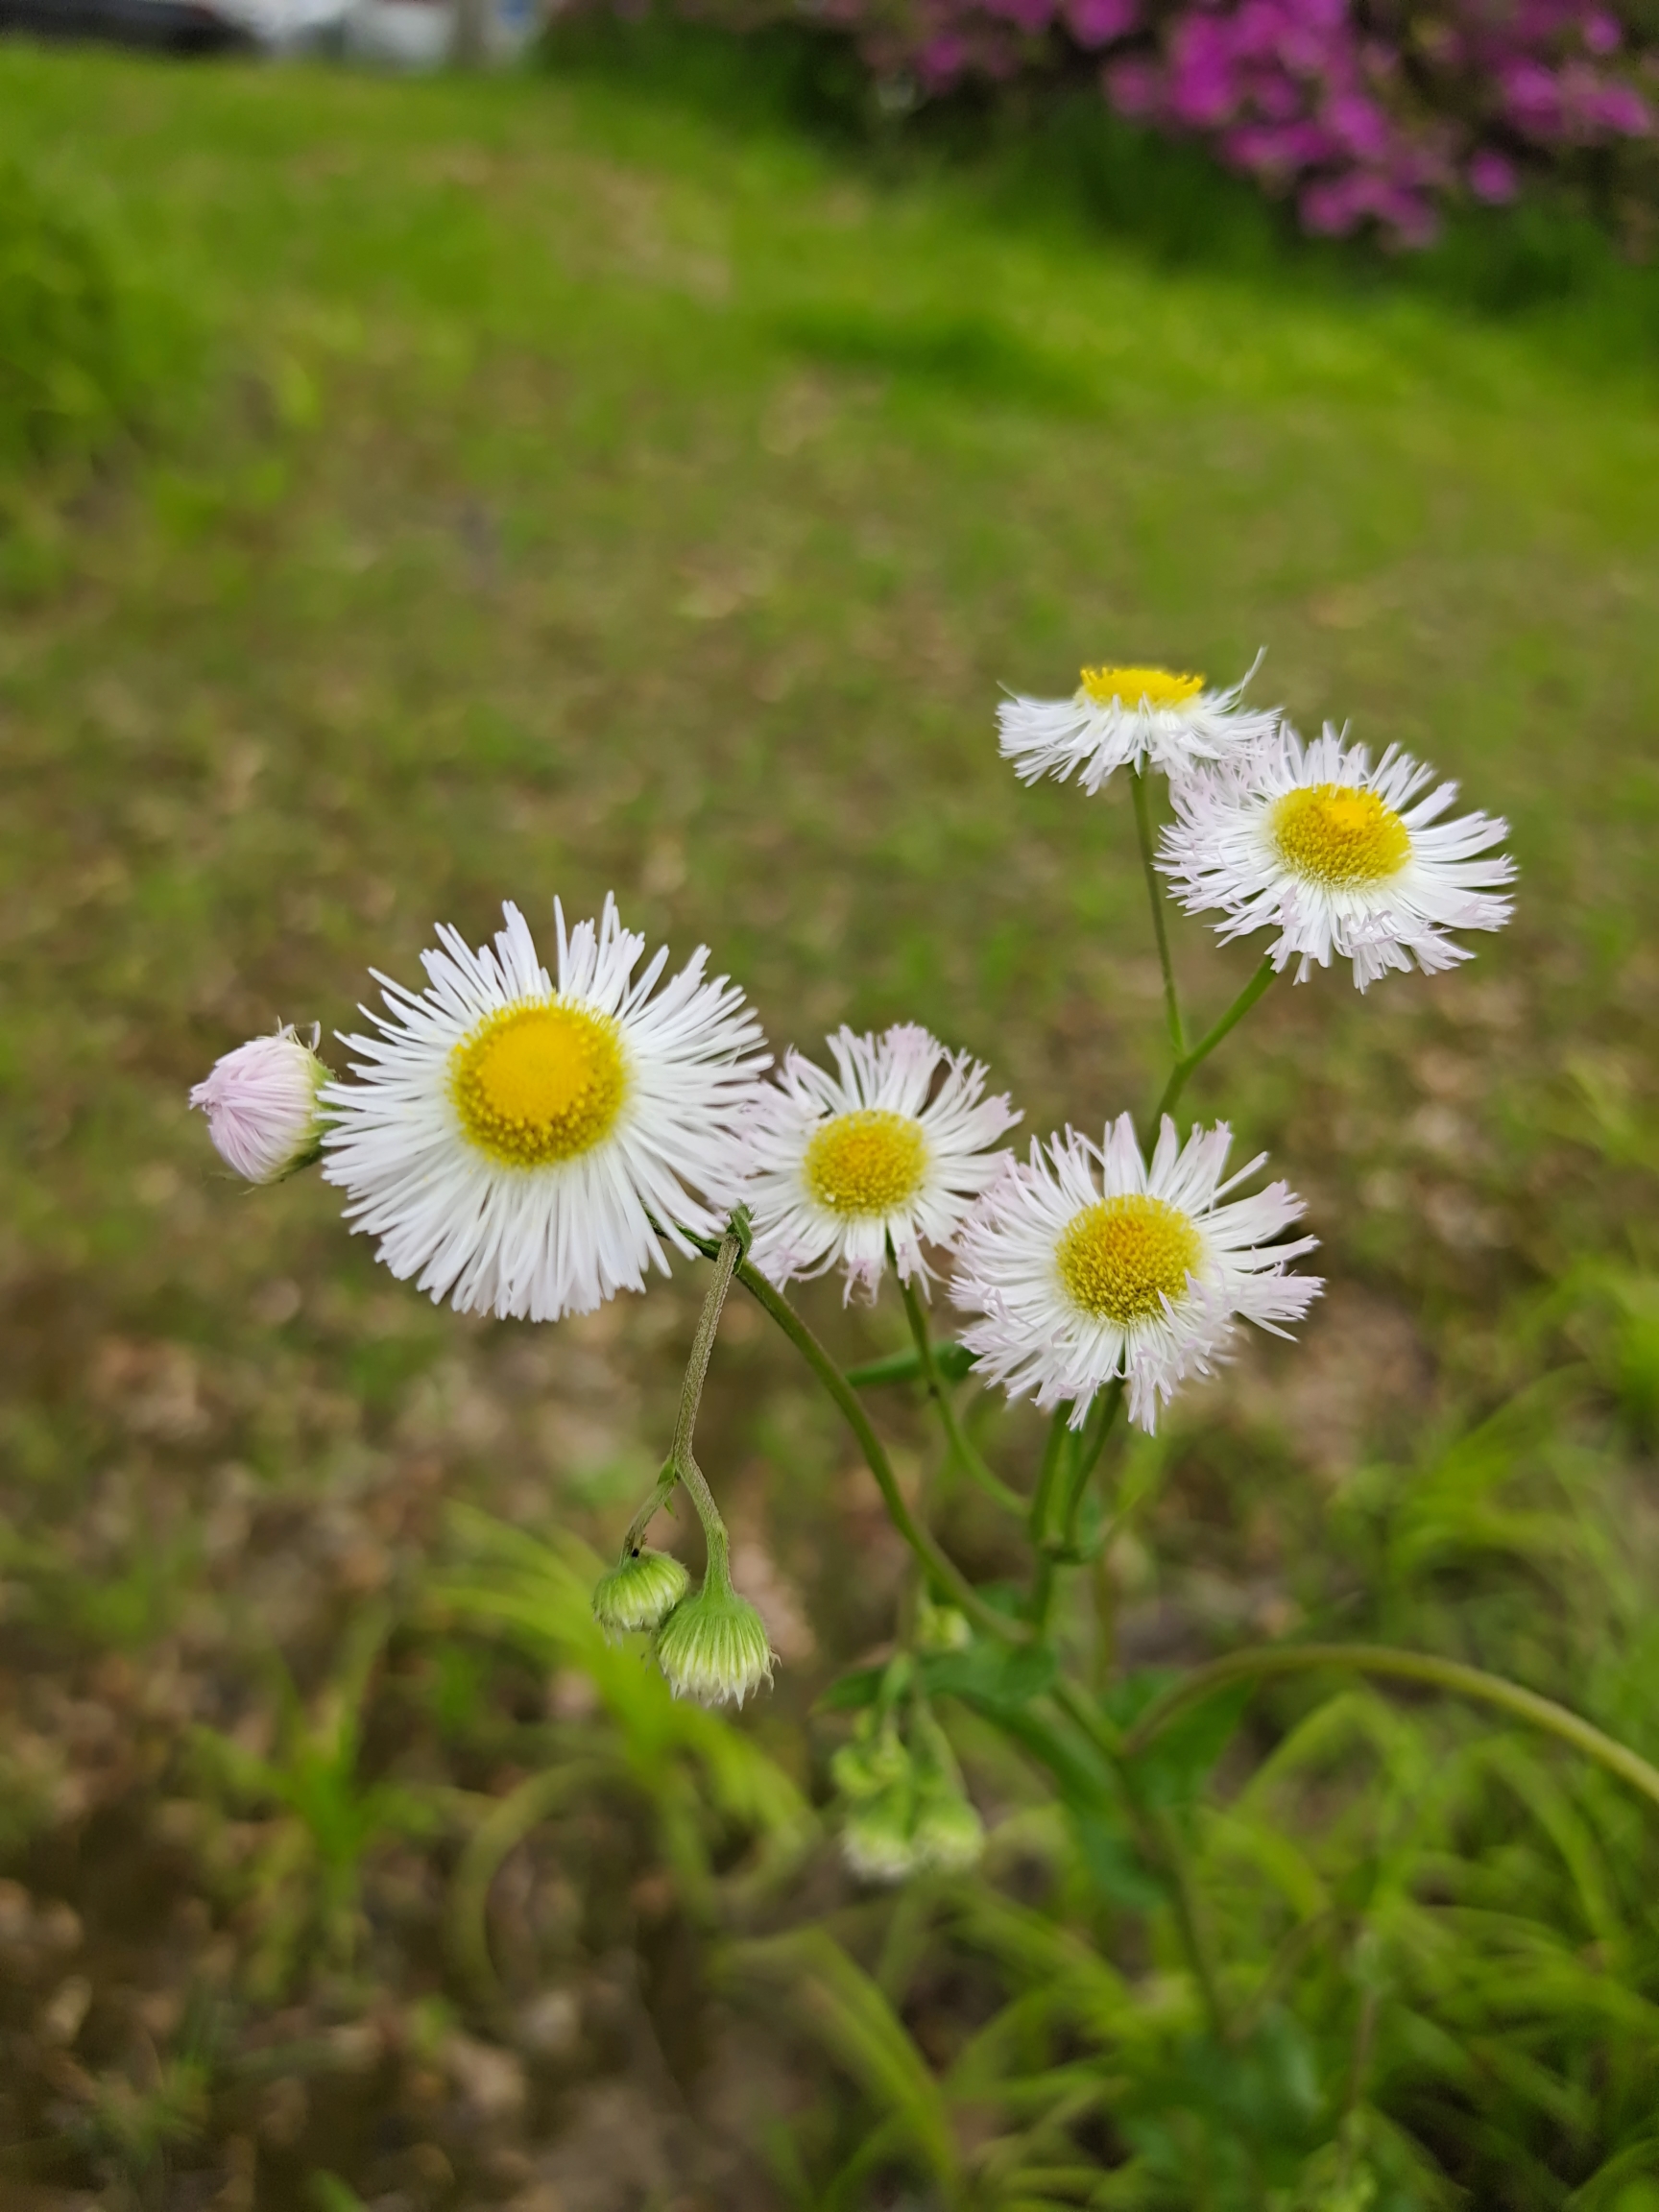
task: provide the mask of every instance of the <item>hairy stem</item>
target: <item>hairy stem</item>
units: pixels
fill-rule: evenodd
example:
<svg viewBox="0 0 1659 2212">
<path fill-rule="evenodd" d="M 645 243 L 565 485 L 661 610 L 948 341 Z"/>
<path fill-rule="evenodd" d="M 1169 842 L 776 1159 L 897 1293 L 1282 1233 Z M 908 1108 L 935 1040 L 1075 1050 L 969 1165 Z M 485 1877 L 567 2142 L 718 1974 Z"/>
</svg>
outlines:
<svg viewBox="0 0 1659 2212">
<path fill-rule="evenodd" d="M 1248 1647 L 1193 1671 L 1154 1702 L 1123 1739 L 1123 1757 L 1136 1757 L 1181 1713 L 1228 1683 L 1333 1668 L 1419 1682 L 1478 1702 L 1492 1705 L 1560 1739 L 1621 1778 L 1659 1807 L 1659 1768 L 1560 1704 L 1502 1677 L 1450 1659 L 1382 1646 L 1359 1644 L 1310 1644 L 1302 1646 Z"/>
<path fill-rule="evenodd" d="M 799 1314 L 760 1272 L 745 1260 L 737 1265 L 737 1278 L 803 1356 L 853 1431 L 896 1529 L 940 1586 L 977 1625 L 999 1640 L 1013 1645 L 1030 1642 L 1030 1629 L 989 1604 L 915 1517 L 904 1499 L 890 1461 L 860 1400 L 836 1363 Z"/>
<path fill-rule="evenodd" d="M 996 1503 L 1012 1513 L 1024 1516 L 1027 1503 L 995 1474 L 963 1431 L 950 1390 L 938 1371 L 925 1310 L 912 1283 L 901 1279 L 901 1291 L 925 1386 L 938 1412 L 950 1454 L 972 1479 Z"/>
<path fill-rule="evenodd" d="M 714 1256 L 715 1273 L 708 1290 L 685 1373 L 672 1449 L 672 1463 L 677 1470 L 683 1462 L 691 1458 L 696 1419 L 723 1308 L 742 1252 L 743 1238 L 734 1229 L 722 1239 Z"/>
<path fill-rule="evenodd" d="M 1221 1043 L 1262 996 L 1278 973 L 1266 958 L 1216 1023 L 1193 1046 L 1178 1055 L 1153 1116 L 1153 1138 L 1164 1116 L 1172 1114 L 1191 1074 Z"/>
<path fill-rule="evenodd" d="M 1121 1755 L 1122 1742 L 1118 1731 L 1101 1706 L 1075 1683 L 1062 1674 L 1052 1685 L 1049 1694 L 1055 1703 L 1090 1741 L 1095 1749 L 1115 1763 Z"/>
<path fill-rule="evenodd" d="M 1122 1378 L 1116 1378 L 1098 1395 L 1073 1449 L 1063 1498 L 1060 1518 L 1059 1555 L 1066 1560 L 1075 1558 L 1078 1541 L 1078 1522 L 1090 1477 L 1094 1471 L 1123 1401 L 1125 1384 Z"/>
<path fill-rule="evenodd" d="M 702 1526 L 707 1550 L 706 1583 L 718 1591 L 730 1588 L 728 1533 L 712 1494 L 695 1458 L 693 1446 L 696 1419 L 723 1308 L 747 1240 L 742 1229 L 734 1224 L 720 1243 L 714 1256 L 714 1276 L 707 1293 L 684 1378 L 669 1469 L 689 1495 Z"/>
<path fill-rule="evenodd" d="M 1156 868 L 1154 839 L 1147 777 L 1139 767 L 1132 772 L 1131 788 L 1141 859 L 1145 879 L 1162 974 L 1166 1022 L 1172 1051 L 1178 1064 L 1187 1049 L 1168 941 L 1165 906 L 1165 889 Z"/>
<path fill-rule="evenodd" d="M 637 1555 L 651 1522 L 659 1511 L 666 1507 L 679 1481 L 672 1455 L 661 1470 L 653 1490 L 634 1516 L 624 1536 L 619 1557 L 623 1561 Z"/>
<path fill-rule="evenodd" d="M 1063 1479 L 1063 1472 L 1076 1456 L 1076 1443 L 1068 1427 L 1069 1407 L 1060 1405 L 1051 1418 L 1039 1476 L 1029 1507 L 1027 1525 L 1029 1542 L 1036 1555 L 1036 1570 L 1030 1604 L 1031 1615 L 1037 1635 L 1042 1636 L 1052 1598 L 1055 1571 L 1055 1551 L 1050 1529 L 1054 1495 Z"/>
</svg>

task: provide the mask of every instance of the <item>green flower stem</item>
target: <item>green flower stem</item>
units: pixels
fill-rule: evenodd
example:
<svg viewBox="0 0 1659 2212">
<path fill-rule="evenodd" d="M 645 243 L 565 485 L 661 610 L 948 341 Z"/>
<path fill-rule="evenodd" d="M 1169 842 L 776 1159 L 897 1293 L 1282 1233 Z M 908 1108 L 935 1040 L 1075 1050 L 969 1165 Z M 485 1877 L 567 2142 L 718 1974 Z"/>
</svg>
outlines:
<svg viewBox="0 0 1659 2212">
<path fill-rule="evenodd" d="M 938 1412 L 950 1454 L 972 1479 L 998 1505 L 1022 1518 L 1027 1512 L 1027 1502 L 997 1476 L 964 1433 L 951 1396 L 937 1368 L 926 1315 L 913 1284 L 901 1279 L 901 1292 L 926 1387 Z"/>
<path fill-rule="evenodd" d="M 707 1550 L 705 1587 L 719 1592 L 730 1592 L 729 1537 L 711 1492 L 694 1457 L 693 1439 L 701 1398 L 724 1304 L 747 1240 L 742 1232 L 735 1224 L 721 1241 L 714 1255 L 715 1273 L 708 1291 L 685 1374 L 668 1472 L 685 1488 L 702 1525 Z"/>
<path fill-rule="evenodd" d="M 1052 1700 L 1089 1740 L 1095 1749 L 1112 1762 L 1118 1761 L 1122 1754 L 1122 1740 L 1118 1731 L 1104 1710 L 1077 1685 L 1062 1674 L 1048 1691 Z"/>
<path fill-rule="evenodd" d="M 1146 884 L 1162 974 L 1166 1021 L 1171 1048 L 1178 1064 L 1187 1050 L 1168 942 L 1165 905 L 1166 891 L 1157 871 L 1147 776 L 1138 768 L 1132 772 L 1131 786 L 1139 847 Z"/>
<path fill-rule="evenodd" d="M 903 1497 L 890 1461 L 860 1401 L 837 1365 L 795 1310 L 750 1262 L 742 1261 L 736 1268 L 737 1278 L 805 1359 L 852 1430 L 897 1530 L 935 1580 L 980 1628 L 1007 1644 L 1024 1644 L 1032 1638 L 1028 1626 L 991 1606 L 915 1518 Z"/>
<path fill-rule="evenodd" d="M 1062 1404 L 1051 1418 L 1037 1484 L 1030 1503 L 1027 1525 L 1029 1542 L 1037 1557 L 1029 1610 L 1038 1637 L 1043 1634 L 1052 1598 L 1055 1574 L 1055 1546 L 1049 1529 L 1054 1494 L 1065 1468 L 1075 1458 L 1075 1444 L 1068 1426 L 1069 1407 Z"/>
<path fill-rule="evenodd" d="M 1030 1612 L 1038 1634 L 1044 1633 L 1054 1592 L 1058 1567 L 1078 1562 L 1078 1523 L 1086 1488 L 1122 1399 L 1123 1385 L 1119 1379 L 1100 1394 L 1081 1431 L 1072 1431 L 1067 1424 L 1069 1407 L 1058 1407 L 1052 1421 L 1037 1491 L 1031 1505 L 1029 1533 L 1038 1557 Z"/>
<path fill-rule="evenodd" d="M 1091 1577 L 1094 1632 L 1090 1670 L 1091 1686 L 1097 1696 L 1103 1694 L 1109 1682 L 1116 1656 L 1117 1629 L 1117 1597 L 1108 1557 L 1109 1540 L 1116 1532 L 1116 1524 L 1109 1527 L 1108 1538 L 1095 1552 L 1091 1562 Z"/>
<path fill-rule="evenodd" d="M 1207 1933 L 1197 1909 L 1195 1888 L 1179 1829 L 1171 1819 L 1147 1816 L 1135 1820 L 1136 1838 L 1147 1861 L 1161 1869 L 1169 1885 L 1174 1907 L 1177 1933 L 1198 1988 L 1213 2033 L 1218 2040 L 1227 2038 L 1229 2027 Z M 1094 1697 L 1063 1675 L 1050 1687 L 1049 1697 L 1113 1767 L 1127 1755 L 1128 1743 Z"/>
<path fill-rule="evenodd" d="M 708 1290 L 684 1378 L 671 1455 L 674 1466 L 691 1458 L 696 1419 L 723 1308 L 743 1249 L 743 1238 L 734 1228 L 721 1241 L 714 1256 L 715 1273 Z"/>
<path fill-rule="evenodd" d="M 1059 1557 L 1070 1560 L 1076 1557 L 1078 1541 L 1077 1526 L 1087 1486 L 1123 1401 L 1125 1385 L 1122 1378 L 1117 1378 L 1096 1397 L 1082 1432 L 1073 1446 L 1060 1518 Z"/>
<path fill-rule="evenodd" d="M 1168 1879 L 1173 1901 L 1177 1931 L 1190 1969 L 1197 1984 L 1212 2034 L 1221 2043 L 1230 2039 L 1230 2026 L 1220 1991 L 1218 1973 L 1200 1907 L 1186 1844 L 1174 1816 L 1166 1810 L 1146 1816 L 1139 1825 L 1141 1847 Z"/>
<path fill-rule="evenodd" d="M 1122 1756 L 1133 1759 L 1182 1712 L 1231 1682 L 1334 1668 L 1419 1682 L 1478 1702 L 1492 1705 L 1552 1735 L 1601 1765 L 1659 1808 L 1659 1768 L 1560 1704 L 1503 1678 L 1450 1659 L 1382 1646 L 1359 1644 L 1311 1644 L 1299 1646 L 1248 1647 L 1193 1671 L 1154 1702 L 1122 1740 Z"/>
<path fill-rule="evenodd" d="M 1274 980 L 1277 973 L 1270 961 L 1264 958 L 1253 976 L 1219 1020 L 1196 1044 L 1177 1057 L 1152 1118 L 1154 1139 L 1163 1117 L 1173 1112 L 1190 1077 L 1251 1009 Z"/>
<path fill-rule="evenodd" d="M 661 1470 L 653 1490 L 636 1514 L 625 1534 L 619 1557 L 623 1562 L 637 1555 L 641 1547 L 651 1522 L 659 1511 L 667 1505 L 678 1483 L 674 1461 L 671 1455 Z"/>
<path fill-rule="evenodd" d="M 1046 1541 L 1048 1519 L 1053 1491 L 1070 1440 L 1068 1426 L 1068 1407 L 1062 1404 L 1051 1417 L 1037 1483 L 1028 1507 L 1028 1533 L 1033 1549 L 1041 1551 Z"/>
</svg>

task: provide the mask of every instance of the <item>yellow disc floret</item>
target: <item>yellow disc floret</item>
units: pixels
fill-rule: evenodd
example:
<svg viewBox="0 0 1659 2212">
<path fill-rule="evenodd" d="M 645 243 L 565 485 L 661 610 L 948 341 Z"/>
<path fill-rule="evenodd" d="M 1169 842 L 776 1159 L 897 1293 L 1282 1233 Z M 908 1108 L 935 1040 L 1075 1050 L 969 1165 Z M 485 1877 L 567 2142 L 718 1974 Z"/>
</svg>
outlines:
<svg viewBox="0 0 1659 2212">
<path fill-rule="evenodd" d="M 600 1142 L 613 1126 L 627 1092 L 627 1075 L 618 1024 L 609 1016 L 551 998 L 519 1002 L 491 1016 L 454 1049 L 451 1060 L 451 1093 L 465 1132 L 474 1144 L 495 1161 L 513 1166 L 537 1167 L 577 1157 Z"/>
<path fill-rule="evenodd" d="M 833 1116 L 815 1132 L 805 1149 L 804 1172 L 807 1189 L 818 1202 L 835 1214 L 850 1217 L 884 1216 L 907 1202 L 919 1190 L 926 1167 L 926 1143 L 918 1122 L 906 1116 L 886 1109 L 867 1108 Z"/>
<path fill-rule="evenodd" d="M 1061 1282 L 1071 1302 L 1087 1315 L 1123 1327 L 1163 1313 L 1166 1300 L 1175 1306 L 1186 1293 L 1189 1275 L 1196 1269 L 1201 1256 L 1201 1240 L 1189 1215 L 1159 1198 L 1132 1193 L 1096 1202 L 1073 1217 L 1060 1238 L 1056 1257 Z"/>
<path fill-rule="evenodd" d="M 1400 815 L 1368 789 L 1328 782 L 1292 789 L 1274 803 L 1269 815 L 1273 838 L 1282 861 L 1295 874 L 1328 888 L 1342 889 L 1382 881 L 1395 875 L 1410 857 L 1410 836 Z"/>
<path fill-rule="evenodd" d="M 1081 687 L 1094 704 L 1104 707 L 1117 703 L 1131 709 L 1143 704 L 1154 709 L 1180 709 L 1202 691 L 1205 680 L 1201 675 L 1176 672 L 1154 666 L 1106 665 L 1082 669 Z"/>
</svg>

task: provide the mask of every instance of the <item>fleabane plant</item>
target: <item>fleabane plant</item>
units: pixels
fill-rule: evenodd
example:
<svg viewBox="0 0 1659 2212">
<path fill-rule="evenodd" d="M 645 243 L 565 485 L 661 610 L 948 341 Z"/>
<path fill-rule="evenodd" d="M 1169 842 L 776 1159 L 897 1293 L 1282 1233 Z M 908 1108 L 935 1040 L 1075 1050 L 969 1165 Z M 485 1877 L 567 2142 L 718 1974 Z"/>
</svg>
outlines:
<svg viewBox="0 0 1659 2212">
<path fill-rule="evenodd" d="M 1000 709 L 1000 750 L 1023 780 L 1055 776 L 1092 805 L 1114 776 L 1126 778 L 1164 991 L 1169 1067 L 1148 1113 L 1119 1098 L 1078 1098 L 1071 1126 L 1013 1152 L 1019 1110 L 972 1052 L 912 1022 L 829 1037 L 824 1062 L 790 1047 L 776 1067 L 745 997 L 698 951 L 676 972 L 606 904 L 573 926 L 553 901 L 550 963 L 516 907 L 485 947 L 441 928 L 419 990 L 380 977 L 384 1008 L 344 1042 L 350 1066 L 335 1077 L 293 1027 L 231 1049 L 192 1094 L 223 1157 L 251 1182 L 270 1183 L 313 1159 L 392 1273 L 460 1310 L 555 1324 L 685 1263 L 710 1267 L 666 1455 L 592 1598 L 595 1620 L 611 1637 L 636 1636 L 677 1696 L 738 1708 L 769 1687 L 778 1664 L 763 1614 L 735 1585 L 716 1489 L 697 1461 L 695 1429 L 725 1300 L 738 1284 L 799 1354 L 851 1432 L 912 1560 L 884 1653 L 835 1687 L 831 1704 L 854 1718 L 830 1770 L 850 1877 L 884 1883 L 960 1873 L 986 1837 L 949 1731 L 953 1698 L 1046 1767 L 1059 1793 L 1119 1801 L 1138 1848 L 1176 1899 L 1186 1896 L 1175 1830 L 1143 1817 L 1131 1769 L 1162 1728 L 1221 1683 L 1340 1662 L 1485 1698 L 1558 1734 L 1659 1799 L 1659 1771 L 1543 1698 L 1431 1654 L 1289 1643 L 1233 1651 L 1192 1671 L 1124 1724 L 1088 1629 L 1105 1551 L 1135 1507 L 1118 1424 L 1151 1430 L 1186 1387 L 1247 1349 L 1253 1332 L 1292 1333 L 1321 1291 L 1304 1203 L 1262 1156 L 1234 1166 L 1228 1123 L 1180 1120 L 1185 1088 L 1284 974 L 1300 984 L 1339 960 L 1359 987 L 1470 958 L 1466 936 L 1503 926 L 1514 871 L 1496 816 L 1454 813 L 1456 787 L 1392 747 L 1377 759 L 1331 728 L 1305 745 L 1277 709 L 1245 705 L 1243 686 L 1128 660 L 1088 666 L 1070 698 L 1012 700 Z M 965 1572 L 929 1523 L 930 1487 L 901 1484 L 872 1406 L 881 1386 L 922 1391 L 947 1471 L 974 1484 L 1008 1522 L 994 1584 Z M 1176 985 L 1167 917 L 1178 904 L 1232 938 L 1270 932 L 1262 957 L 1233 1001 L 1190 1032 Z M 794 1281 L 826 1275 L 850 1298 L 898 1300 L 908 1346 L 849 1375 L 831 1358 L 788 1292 Z M 963 1388 L 1031 1401 L 1048 1423 L 1040 1461 L 1025 1479 L 990 1463 L 957 1399 Z M 659 1515 L 683 1497 L 702 1528 L 702 1575 L 647 1540 Z M 1172 1922 L 1222 2032 L 1214 1983 L 1185 1904 Z"/>
</svg>

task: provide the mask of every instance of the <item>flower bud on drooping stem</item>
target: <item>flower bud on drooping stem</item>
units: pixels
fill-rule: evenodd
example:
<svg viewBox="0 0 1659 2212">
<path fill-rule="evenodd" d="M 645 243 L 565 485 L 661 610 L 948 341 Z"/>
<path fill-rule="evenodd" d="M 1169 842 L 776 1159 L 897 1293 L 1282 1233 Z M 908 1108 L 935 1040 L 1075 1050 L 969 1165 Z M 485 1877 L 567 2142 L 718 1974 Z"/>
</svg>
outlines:
<svg viewBox="0 0 1659 2212">
<path fill-rule="evenodd" d="M 690 1582 L 685 1567 L 672 1555 L 644 1548 L 630 1553 L 599 1579 L 591 1597 L 593 1619 L 608 1635 L 615 1638 L 629 1631 L 654 1631 L 684 1598 Z"/>
<path fill-rule="evenodd" d="M 912 1745 L 916 1782 L 916 1813 L 913 1839 L 920 1863 L 942 1872 L 960 1872 L 976 1862 L 984 1846 L 984 1828 L 978 1814 L 968 1798 L 959 1765 L 942 1727 L 928 1707 L 921 1705 L 916 1712 L 912 1726 Z"/>
<path fill-rule="evenodd" d="M 919 1598 L 914 1631 L 914 1640 L 917 1650 L 932 1653 L 955 1652 L 965 1649 L 972 1640 L 972 1627 L 965 1615 L 953 1605 L 936 1603 L 924 1591 Z"/>
<path fill-rule="evenodd" d="M 975 1863 L 984 1846 L 984 1826 L 967 1795 L 951 1746 L 924 1698 L 911 1700 L 902 1732 L 900 1715 L 881 1699 L 861 1716 L 851 1741 L 834 1755 L 830 1775 L 847 1809 L 840 1831 L 843 1855 L 850 1871 L 862 1881 L 892 1884 L 923 1871 L 957 1873 Z"/>
<path fill-rule="evenodd" d="M 675 1695 L 708 1706 L 730 1702 L 741 1707 L 748 1695 L 770 1682 L 776 1662 L 765 1627 L 757 1609 L 733 1590 L 722 1557 L 712 1548 L 703 1588 L 680 1601 L 657 1631 L 656 1659 Z"/>
<path fill-rule="evenodd" d="M 189 1104 L 207 1113 L 211 1142 L 234 1172 L 256 1185 L 272 1184 L 320 1157 L 323 1123 L 317 1094 L 331 1073 L 315 1049 L 320 1031 L 314 1026 L 309 1046 L 291 1024 L 284 1024 L 272 1036 L 256 1038 L 220 1058 L 205 1080 L 191 1089 Z"/>
<path fill-rule="evenodd" d="M 697 1410 L 725 1297 L 748 1238 L 747 1215 L 738 1212 L 721 1244 L 685 1377 L 673 1446 L 663 1480 L 673 1478 L 687 1494 L 701 1523 L 707 1555 L 703 1586 L 669 1611 L 658 1630 L 654 1654 L 674 1694 L 709 1705 L 732 1702 L 741 1706 L 749 1695 L 770 1681 L 777 1661 L 758 1610 L 735 1593 L 730 1577 L 728 1533 L 709 1486 L 695 1459 L 693 1440 Z"/>
<path fill-rule="evenodd" d="M 913 1791 L 907 1778 L 877 1796 L 864 1800 L 849 1813 L 841 1832 L 842 1854 L 849 1871 L 863 1882 L 885 1885 L 898 1884 L 916 1871 L 920 1863 L 913 1834 L 914 1810 Z"/>
</svg>

